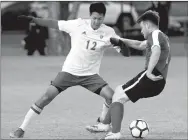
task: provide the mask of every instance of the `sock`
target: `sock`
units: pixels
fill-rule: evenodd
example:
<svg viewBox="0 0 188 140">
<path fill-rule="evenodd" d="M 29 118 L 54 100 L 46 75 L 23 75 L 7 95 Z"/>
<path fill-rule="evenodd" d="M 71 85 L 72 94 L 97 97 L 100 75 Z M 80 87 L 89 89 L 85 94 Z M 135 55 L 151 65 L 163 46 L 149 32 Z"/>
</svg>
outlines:
<svg viewBox="0 0 188 140">
<path fill-rule="evenodd" d="M 111 122 L 111 109 L 112 107 L 111 104 L 106 115 L 103 121 L 101 122 L 104 124 L 110 124 Z"/>
<path fill-rule="evenodd" d="M 110 112 L 111 116 L 112 129 L 112 133 L 116 133 L 120 132 L 121 128 L 121 123 L 123 118 L 124 112 L 124 106 L 123 104 L 118 102 L 113 102 L 115 103 L 112 103 Z"/>
<path fill-rule="evenodd" d="M 31 121 L 32 119 L 39 115 L 42 111 L 42 109 L 41 109 L 34 104 L 33 104 L 25 116 L 24 120 L 19 128 L 20 128 L 24 131 L 25 131 L 28 125 Z"/>
<path fill-rule="evenodd" d="M 105 102 L 104 101 L 101 114 L 100 119 L 100 121 L 103 121 L 109 109 L 109 105 Z"/>
</svg>

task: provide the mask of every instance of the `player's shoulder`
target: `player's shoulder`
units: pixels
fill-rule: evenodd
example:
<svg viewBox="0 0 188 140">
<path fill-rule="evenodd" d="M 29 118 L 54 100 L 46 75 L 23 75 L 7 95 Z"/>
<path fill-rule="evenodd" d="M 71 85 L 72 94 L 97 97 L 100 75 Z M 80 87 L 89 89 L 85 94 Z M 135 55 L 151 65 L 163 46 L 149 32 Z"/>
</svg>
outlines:
<svg viewBox="0 0 188 140">
<path fill-rule="evenodd" d="M 76 19 L 78 23 L 78 25 L 83 25 L 84 24 L 88 25 L 89 24 L 89 20 L 87 19 L 77 18 L 79 19 Z"/>
<path fill-rule="evenodd" d="M 107 34 L 114 34 L 115 32 L 115 30 L 111 27 L 104 24 L 102 24 L 100 28 L 100 30 L 101 30 Z"/>
<path fill-rule="evenodd" d="M 76 26 L 89 25 L 89 19 L 88 19 L 76 18 L 78 19 L 69 20 L 75 22 L 75 24 Z"/>
<path fill-rule="evenodd" d="M 150 35 L 148 38 L 148 39 L 152 39 L 152 41 L 162 42 L 163 41 L 167 39 L 168 38 L 166 34 L 165 34 L 160 30 L 154 30 Z"/>
<path fill-rule="evenodd" d="M 157 29 L 159 30 L 155 30 L 152 32 L 152 36 L 157 36 L 160 37 L 158 36 L 162 37 L 166 37 L 166 33 L 165 35 L 161 30 Z"/>
</svg>

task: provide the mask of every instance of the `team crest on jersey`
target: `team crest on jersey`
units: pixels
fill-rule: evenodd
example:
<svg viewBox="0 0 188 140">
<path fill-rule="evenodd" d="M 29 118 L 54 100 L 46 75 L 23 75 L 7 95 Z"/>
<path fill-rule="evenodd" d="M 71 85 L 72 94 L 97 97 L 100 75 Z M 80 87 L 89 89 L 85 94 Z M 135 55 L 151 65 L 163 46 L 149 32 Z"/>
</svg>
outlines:
<svg viewBox="0 0 188 140">
<path fill-rule="evenodd" d="M 102 35 L 100 35 L 100 39 L 101 39 L 105 36 Z"/>
</svg>

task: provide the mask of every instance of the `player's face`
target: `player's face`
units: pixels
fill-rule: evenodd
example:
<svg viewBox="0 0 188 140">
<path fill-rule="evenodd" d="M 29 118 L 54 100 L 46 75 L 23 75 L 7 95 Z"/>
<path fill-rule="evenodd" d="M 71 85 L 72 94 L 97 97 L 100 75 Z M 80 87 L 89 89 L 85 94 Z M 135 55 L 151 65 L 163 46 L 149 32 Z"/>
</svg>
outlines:
<svg viewBox="0 0 188 140">
<path fill-rule="evenodd" d="M 145 39 L 147 39 L 147 37 L 149 34 L 149 27 L 147 22 L 143 21 L 140 22 L 141 32 Z"/>
<path fill-rule="evenodd" d="M 104 20 L 104 15 L 96 12 L 92 12 L 90 18 L 91 16 L 91 27 L 95 30 L 99 28 L 103 22 Z"/>
</svg>

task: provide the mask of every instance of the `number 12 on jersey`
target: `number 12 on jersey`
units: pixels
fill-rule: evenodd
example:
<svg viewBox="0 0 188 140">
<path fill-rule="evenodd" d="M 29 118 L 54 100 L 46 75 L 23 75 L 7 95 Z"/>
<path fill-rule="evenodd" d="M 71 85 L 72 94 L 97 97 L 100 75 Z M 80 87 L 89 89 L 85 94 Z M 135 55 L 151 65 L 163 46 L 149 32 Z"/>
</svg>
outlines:
<svg viewBox="0 0 188 140">
<path fill-rule="evenodd" d="M 96 41 L 92 41 L 88 40 L 87 42 L 86 49 L 95 50 L 96 48 L 97 42 Z"/>
</svg>

